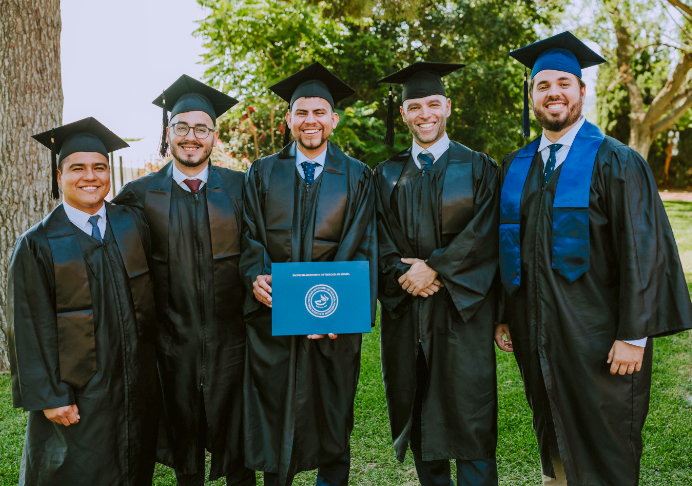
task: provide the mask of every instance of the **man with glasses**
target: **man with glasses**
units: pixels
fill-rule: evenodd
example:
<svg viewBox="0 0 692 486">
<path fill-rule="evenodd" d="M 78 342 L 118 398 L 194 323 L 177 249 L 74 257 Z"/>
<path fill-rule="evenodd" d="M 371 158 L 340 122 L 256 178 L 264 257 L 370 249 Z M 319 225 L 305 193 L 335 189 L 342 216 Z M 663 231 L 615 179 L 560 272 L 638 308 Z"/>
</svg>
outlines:
<svg viewBox="0 0 692 486">
<path fill-rule="evenodd" d="M 163 109 L 164 128 L 160 154 L 165 157 L 169 147 L 174 160 L 159 171 L 127 184 L 115 199 L 114 203 L 136 206 L 143 210 L 150 225 L 152 240 L 152 267 L 159 324 L 157 340 L 158 363 L 164 402 L 163 408 L 167 434 L 161 434 L 158 461 L 175 468 L 178 486 L 203 485 L 205 473 L 205 448 L 212 453 L 210 480 L 226 476 L 228 485 L 255 484 L 254 473 L 243 467 L 242 412 L 243 402 L 242 383 L 245 355 L 245 329 L 242 313 L 244 293 L 238 270 L 239 242 L 244 174 L 213 166 L 210 161 L 211 152 L 219 137 L 215 125 L 216 118 L 236 104 L 236 100 L 183 74 L 153 103 Z M 167 115 L 169 109 L 171 113 L 170 124 Z"/>
</svg>

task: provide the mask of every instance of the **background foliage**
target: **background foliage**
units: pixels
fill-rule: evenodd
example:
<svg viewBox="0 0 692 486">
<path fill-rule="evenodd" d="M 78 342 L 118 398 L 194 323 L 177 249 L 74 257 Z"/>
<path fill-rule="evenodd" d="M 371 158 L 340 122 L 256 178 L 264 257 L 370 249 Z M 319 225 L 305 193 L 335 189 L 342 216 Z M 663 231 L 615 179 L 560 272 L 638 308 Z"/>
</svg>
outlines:
<svg viewBox="0 0 692 486">
<path fill-rule="evenodd" d="M 356 94 L 336 105 L 342 120 L 332 139 L 352 155 L 372 165 L 410 144 L 410 135 L 399 117 L 396 123 L 396 148 L 391 150 L 382 145 L 388 86 L 375 84 L 377 80 L 417 60 L 464 63 L 467 67 L 444 78 L 448 95 L 452 100 L 453 114 L 448 122 L 448 135 L 473 149 L 488 152 L 498 160 L 521 144 L 522 70 L 519 64 L 508 60 L 507 52 L 537 40 L 537 29 L 547 28 L 561 11 L 562 0 L 548 4 L 535 0 L 422 1 L 362 0 L 336 2 L 264 0 L 198 0 L 210 13 L 200 24 L 197 34 L 205 40 L 206 79 L 218 88 L 233 92 L 242 102 L 222 120 L 222 139 L 251 159 L 274 153 L 281 148 L 286 104 L 268 90 L 269 86 L 315 61 L 331 69 L 355 90 Z M 400 103 L 400 87 L 395 87 L 397 107 Z"/>
</svg>

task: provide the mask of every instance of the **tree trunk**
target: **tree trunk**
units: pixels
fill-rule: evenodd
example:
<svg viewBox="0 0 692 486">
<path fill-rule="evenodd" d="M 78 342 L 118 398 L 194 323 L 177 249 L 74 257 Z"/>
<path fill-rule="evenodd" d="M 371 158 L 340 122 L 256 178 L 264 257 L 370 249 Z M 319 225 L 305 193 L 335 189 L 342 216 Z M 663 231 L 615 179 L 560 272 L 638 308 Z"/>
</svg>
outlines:
<svg viewBox="0 0 692 486">
<path fill-rule="evenodd" d="M 631 118 L 630 135 L 629 146 L 635 150 L 645 159 L 647 159 L 649 151 L 654 139 L 650 126 L 640 123 Z"/>
<path fill-rule="evenodd" d="M 60 44 L 61 24 L 59 0 L 0 0 L 0 286 L 0 369 L 7 369 L 8 361 L 6 331 L 7 322 L 6 305 L 7 271 L 10 257 L 16 238 L 40 220 L 55 206 L 50 197 L 51 169 L 50 152 L 32 139 L 31 135 L 61 125 L 63 103 L 60 62 Z"/>
</svg>

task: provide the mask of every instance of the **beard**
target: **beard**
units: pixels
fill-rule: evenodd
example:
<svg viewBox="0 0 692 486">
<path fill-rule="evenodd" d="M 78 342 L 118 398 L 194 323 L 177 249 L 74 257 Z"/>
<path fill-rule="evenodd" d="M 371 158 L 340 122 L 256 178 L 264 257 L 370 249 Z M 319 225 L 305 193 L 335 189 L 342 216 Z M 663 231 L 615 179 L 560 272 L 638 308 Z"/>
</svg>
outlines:
<svg viewBox="0 0 692 486">
<path fill-rule="evenodd" d="M 425 135 L 421 134 L 414 122 L 411 120 L 407 121 L 407 124 L 413 136 L 419 143 L 424 144 L 428 144 L 437 140 L 443 136 L 445 132 L 446 128 L 446 117 L 439 117 L 438 120 L 438 130 L 434 133 L 427 134 Z"/>
<path fill-rule="evenodd" d="M 299 145 L 307 150 L 314 150 L 320 148 L 327 140 L 331 132 L 329 133 L 321 126 L 322 130 L 321 132 L 322 134 L 321 138 L 318 143 L 318 141 L 307 141 L 303 140 L 302 133 L 299 129 L 297 137 L 294 133 L 294 137 Z"/>
<path fill-rule="evenodd" d="M 571 126 L 579 120 L 581 116 L 583 104 L 583 98 L 580 94 L 578 101 L 574 105 L 570 106 L 567 101 L 561 98 L 551 98 L 545 101 L 547 102 L 556 101 L 564 101 L 569 108 L 563 118 L 555 118 L 549 115 L 544 108 L 534 105 L 533 110 L 537 120 L 544 130 L 555 132 L 560 132 L 567 127 Z"/>
<path fill-rule="evenodd" d="M 187 154 L 185 154 L 184 150 L 179 148 L 179 146 L 175 144 L 170 145 L 171 154 L 175 160 L 184 166 L 192 168 L 198 167 L 203 164 L 207 162 L 211 154 L 213 147 L 211 146 L 205 148 L 202 144 L 203 151 L 202 155 L 198 161 L 193 161 L 186 159 Z"/>
</svg>

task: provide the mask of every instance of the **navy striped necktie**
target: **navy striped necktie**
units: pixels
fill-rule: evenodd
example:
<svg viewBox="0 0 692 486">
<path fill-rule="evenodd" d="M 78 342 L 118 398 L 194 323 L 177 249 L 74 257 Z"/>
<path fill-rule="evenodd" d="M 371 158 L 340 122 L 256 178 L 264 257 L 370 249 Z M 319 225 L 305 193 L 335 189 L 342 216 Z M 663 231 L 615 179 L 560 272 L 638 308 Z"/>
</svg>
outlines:
<svg viewBox="0 0 692 486">
<path fill-rule="evenodd" d="M 418 160 L 420 163 L 422 171 L 424 172 L 429 169 L 432 165 L 434 161 L 434 157 L 431 153 L 427 152 L 422 152 L 417 156 Z"/>
</svg>

